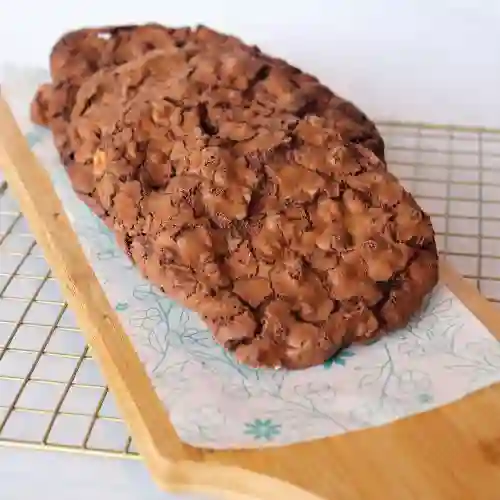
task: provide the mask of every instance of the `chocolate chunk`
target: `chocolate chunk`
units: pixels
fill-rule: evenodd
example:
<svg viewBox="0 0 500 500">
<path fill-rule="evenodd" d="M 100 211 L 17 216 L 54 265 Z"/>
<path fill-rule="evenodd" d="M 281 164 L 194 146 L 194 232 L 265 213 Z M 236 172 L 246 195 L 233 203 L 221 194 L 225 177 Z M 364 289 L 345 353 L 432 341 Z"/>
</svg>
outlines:
<svg viewBox="0 0 500 500">
<path fill-rule="evenodd" d="M 80 197 L 114 230 L 119 243 L 145 276 L 171 297 L 200 314 L 213 331 L 215 339 L 241 361 L 254 366 L 301 368 L 321 363 L 346 345 L 375 338 L 386 332 L 405 325 L 438 280 L 437 252 L 430 219 L 387 170 L 383 158 L 383 143 L 373 124 L 351 104 L 341 100 L 314 78 L 235 39 L 204 28 L 175 30 L 153 25 L 78 31 L 67 35 L 56 44 L 51 59 L 53 83 L 41 87 L 33 103 L 32 119 L 50 127 L 73 184 Z"/>
</svg>

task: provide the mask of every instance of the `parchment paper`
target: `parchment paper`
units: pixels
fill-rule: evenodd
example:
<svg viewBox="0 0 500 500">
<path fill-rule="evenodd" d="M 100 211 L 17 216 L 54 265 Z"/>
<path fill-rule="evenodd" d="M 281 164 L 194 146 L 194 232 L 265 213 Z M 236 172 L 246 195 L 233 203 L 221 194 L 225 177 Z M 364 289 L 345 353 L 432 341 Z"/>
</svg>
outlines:
<svg viewBox="0 0 500 500">
<path fill-rule="evenodd" d="M 383 424 L 448 403 L 500 380 L 500 346 L 484 327 L 447 288 L 439 286 L 429 299 L 424 310 L 413 318 L 409 326 L 367 347 L 348 348 L 322 366 L 300 371 L 255 370 L 239 365 L 213 341 L 210 334 L 197 315 L 171 301 L 141 277 L 115 243 L 112 233 L 75 197 L 48 132 L 29 123 L 29 104 L 39 83 L 49 80 L 44 70 L 9 67 L 0 72 L 2 90 L 31 146 L 47 170 L 90 262 L 110 302 L 117 312 L 162 401 L 169 410 L 171 420 L 181 440 L 195 446 L 217 448 L 248 448 L 293 443 Z"/>
</svg>

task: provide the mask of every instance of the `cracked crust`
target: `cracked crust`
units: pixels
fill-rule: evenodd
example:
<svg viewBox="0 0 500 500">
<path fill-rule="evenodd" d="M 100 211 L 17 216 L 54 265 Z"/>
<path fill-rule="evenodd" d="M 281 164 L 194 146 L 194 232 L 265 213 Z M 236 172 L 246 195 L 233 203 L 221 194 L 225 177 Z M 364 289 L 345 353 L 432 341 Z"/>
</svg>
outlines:
<svg viewBox="0 0 500 500">
<path fill-rule="evenodd" d="M 114 231 L 121 246 L 147 278 L 173 298 L 200 314 L 211 328 L 217 341 L 243 362 L 255 366 L 302 368 L 322 363 L 345 345 L 370 340 L 407 323 L 437 282 L 437 258 L 434 233 L 428 217 L 391 174 L 367 142 L 358 144 L 346 138 L 334 96 L 312 78 L 260 54 L 237 41 L 201 28 L 202 37 L 215 37 L 218 41 L 190 51 L 188 42 L 171 50 L 150 51 L 126 63 L 101 69 L 81 82 L 65 126 L 64 145 L 58 144 L 74 187 L 81 197 Z M 311 103 L 323 98 L 319 114 Z"/>
<path fill-rule="evenodd" d="M 249 84 L 249 90 L 273 68 L 279 68 L 280 81 L 270 78 L 267 84 L 276 86 L 271 91 L 293 93 L 297 104 L 300 99 L 301 114 L 325 114 L 335 125 L 345 140 L 359 143 L 373 150 L 383 161 L 384 157 L 384 143 L 374 124 L 353 104 L 337 96 L 311 76 L 304 73 L 280 59 L 265 55 L 257 47 L 246 45 L 237 38 L 222 34 L 202 26 L 195 28 L 169 28 L 156 24 L 149 24 L 77 30 L 66 34 L 54 46 L 50 59 L 52 82 L 41 86 L 32 104 L 32 117 L 34 122 L 51 128 L 55 134 L 56 144 L 66 165 L 70 161 L 72 152 L 69 148 L 66 131 L 79 89 L 90 76 L 105 68 L 111 69 L 132 61 L 154 50 L 162 50 L 167 58 L 180 56 L 202 60 L 209 51 L 215 64 L 219 65 L 221 58 L 236 55 L 254 60 L 252 66 L 245 69 L 246 72 L 258 68 L 252 76 L 255 81 L 243 79 Z M 206 85 L 214 78 L 207 64 L 199 66 L 206 69 Z M 241 81 L 235 78 L 236 89 Z M 307 86 L 306 93 L 301 87 Z M 240 69 L 242 64 L 235 63 Z"/>
</svg>

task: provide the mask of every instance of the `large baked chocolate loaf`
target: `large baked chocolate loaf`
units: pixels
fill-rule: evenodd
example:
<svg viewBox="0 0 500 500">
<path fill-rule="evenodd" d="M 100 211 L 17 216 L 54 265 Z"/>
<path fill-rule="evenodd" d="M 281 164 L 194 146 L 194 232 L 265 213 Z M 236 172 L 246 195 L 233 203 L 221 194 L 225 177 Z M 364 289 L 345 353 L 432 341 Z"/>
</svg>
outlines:
<svg viewBox="0 0 500 500">
<path fill-rule="evenodd" d="M 375 127 L 356 107 L 338 97 L 312 77 L 235 39 L 202 27 L 192 30 L 151 25 L 78 31 L 67 35 L 56 44 L 51 59 L 52 83 L 42 86 L 33 102 L 32 115 L 36 122 L 50 127 L 76 192 L 114 232 L 120 245 L 147 278 L 174 299 L 200 314 L 211 328 L 217 341 L 243 362 L 256 366 L 299 368 L 319 364 L 350 343 L 366 341 L 407 323 L 437 282 L 438 262 L 433 230 L 428 217 L 385 167 L 382 140 Z"/>
</svg>

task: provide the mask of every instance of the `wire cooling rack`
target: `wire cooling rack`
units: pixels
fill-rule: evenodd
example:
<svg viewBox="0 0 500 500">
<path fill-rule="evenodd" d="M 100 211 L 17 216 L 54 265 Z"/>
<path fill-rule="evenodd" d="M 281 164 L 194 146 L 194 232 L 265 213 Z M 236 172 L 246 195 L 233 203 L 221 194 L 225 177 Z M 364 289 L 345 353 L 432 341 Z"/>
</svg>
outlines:
<svg viewBox="0 0 500 500">
<path fill-rule="evenodd" d="M 466 278 L 473 281 L 486 297 L 495 302 L 500 302 L 500 132 L 486 129 L 404 124 L 392 124 L 379 126 L 387 144 L 387 158 L 390 170 L 399 177 L 407 189 L 413 193 L 423 207 L 432 217 L 432 221 L 437 234 L 437 242 L 440 249 Z"/>
<path fill-rule="evenodd" d="M 118 413 L 114 402 L 69 309 L 62 296 L 59 285 L 53 277 L 45 260 L 5 182 L 0 177 L 0 444 L 91 452 L 101 454 L 117 454 L 133 457 L 137 455 L 126 428 Z"/>
<path fill-rule="evenodd" d="M 63 298 L 59 287 L 6 185 L 0 176 L 0 444 L 57 449 L 134 457 L 138 456 L 112 398 Z M 415 196 L 432 217 L 440 248 L 466 277 L 474 282 L 490 300 L 500 302 L 500 131 L 395 123 L 382 123 L 380 129 L 386 140 L 389 167 Z"/>
</svg>

